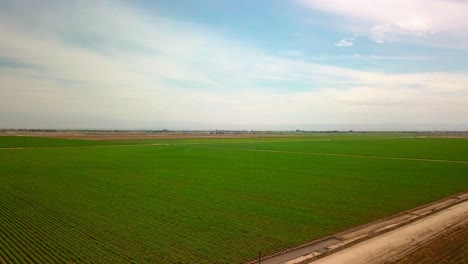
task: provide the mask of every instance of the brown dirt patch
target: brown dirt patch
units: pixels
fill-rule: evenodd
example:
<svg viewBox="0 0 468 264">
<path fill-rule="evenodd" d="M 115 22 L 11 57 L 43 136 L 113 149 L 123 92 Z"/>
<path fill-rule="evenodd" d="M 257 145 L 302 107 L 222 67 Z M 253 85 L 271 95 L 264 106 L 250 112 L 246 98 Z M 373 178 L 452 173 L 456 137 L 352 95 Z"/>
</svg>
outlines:
<svg viewBox="0 0 468 264">
<path fill-rule="evenodd" d="M 275 138 L 290 137 L 294 135 L 268 134 L 224 134 L 194 133 L 177 132 L 171 133 L 124 133 L 102 132 L 81 132 L 83 133 L 75 132 L 19 132 L 17 133 L 8 133 L 0 134 L 6 136 L 10 135 L 21 136 L 42 137 L 59 138 L 93 140 L 110 140 L 114 141 L 123 140 L 129 140 L 170 139 L 218 139 L 241 138 L 255 138 L 264 137 Z"/>
<path fill-rule="evenodd" d="M 436 263 L 445 264 L 457 264 L 468 263 L 468 224 L 458 227 L 454 230 L 431 241 L 402 259 L 394 263 L 397 264 L 411 264 L 415 263 L 428 264 Z"/>
<path fill-rule="evenodd" d="M 323 264 L 348 263 L 359 264 L 371 264 L 394 263 L 411 253 L 423 246 L 428 242 L 440 237 L 441 235 L 449 233 L 457 227 L 468 225 L 468 201 L 456 204 L 448 208 L 401 227 L 363 241 L 318 260 L 312 263 Z M 460 261 L 456 261 L 448 263 L 460 263 Z M 442 263 L 440 262 L 428 262 L 431 263 Z"/>
</svg>

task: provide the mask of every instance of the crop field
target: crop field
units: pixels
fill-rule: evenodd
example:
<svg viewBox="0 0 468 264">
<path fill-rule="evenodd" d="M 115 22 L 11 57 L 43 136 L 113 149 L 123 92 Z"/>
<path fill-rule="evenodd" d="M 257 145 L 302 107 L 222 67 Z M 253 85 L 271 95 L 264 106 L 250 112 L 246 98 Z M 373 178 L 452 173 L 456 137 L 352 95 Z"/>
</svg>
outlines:
<svg viewBox="0 0 468 264">
<path fill-rule="evenodd" d="M 0 148 L 9 148 L 32 147 L 58 147 L 81 146 L 88 146 L 111 145 L 116 143 L 102 141 L 80 140 L 75 140 L 55 138 L 37 137 L 32 137 L 10 136 L 0 136 Z"/>
<path fill-rule="evenodd" d="M 113 263 L 240 263 L 268 253 L 298 245 L 345 229 L 387 216 L 454 194 L 468 190 L 468 139 L 430 138 L 411 138 L 407 136 L 378 136 L 366 135 L 336 136 L 323 134 L 315 137 L 171 140 L 96 141 L 23 137 L 0 137 L 0 263 L 86 263 L 90 262 Z"/>
</svg>

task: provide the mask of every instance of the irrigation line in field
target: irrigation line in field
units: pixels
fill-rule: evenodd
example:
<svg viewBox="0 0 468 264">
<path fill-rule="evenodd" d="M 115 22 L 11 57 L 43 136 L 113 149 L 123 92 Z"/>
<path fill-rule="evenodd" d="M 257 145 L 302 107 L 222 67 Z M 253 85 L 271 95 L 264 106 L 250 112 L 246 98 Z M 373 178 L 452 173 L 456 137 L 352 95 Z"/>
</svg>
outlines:
<svg viewBox="0 0 468 264">
<path fill-rule="evenodd" d="M 422 161 L 430 162 L 434 162 L 453 163 L 468 164 L 468 161 L 447 160 L 435 159 L 413 158 L 396 157 L 380 156 L 367 155 L 345 154 L 332 153 L 312 152 L 299 152 L 295 151 L 277 150 L 256 149 L 240 148 L 230 148 L 222 147 L 194 146 L 192 147 L 204 148 L 221 149 L 230 150 L 253 151 L 259 152 L 276 153 L 296 154 L 309 155 L 331 156 L 344 157 L 368 158 L 382 159 L 399 160 Z"/>
<path fill-rule="evenodd" d="M 436 162 L 449 163 L 468 164 L 468 161 L 449 160 L 437 159 L 413 158 L 398 157 L 380 156 L 369 155 L 347 154 L 332 153 L 314 152 L 301 152 L 297 151 L 277 150 L 258 149 L 240 148 L 233 148 L 221 147 L 207 146 L 205 145 L 227 144 L 219 142 L 214 143 L 161 143 L 139 144 L 130 144 L 108 145 L 73 146 L 37 147 L 20 147 L 4 148 L 0 148 L 0 150 L 15 150 L 38 149 L 82 148 L 93 148 L 116 147 L 121 147 L 166 146 L 187 146 L 201 148 L 206 148 L 219 149 L 230 150 L 253 151 L 259 152 L 278 153 L 287 153 L 292 154 L 311 155 L 332 156 L 343 157 L 370 158 L 380 159 L 401 160 L 417 161 Z M 243 144 L 248 143 L 268 143 L 274 141 L 259 141 L 255 142 L 242 142 Z M 275 141 L 278 142 L 290 142 L 288 141 Z M 300 142 L 298 141 L 290 141 L 293 142 Z"/>
</svg>

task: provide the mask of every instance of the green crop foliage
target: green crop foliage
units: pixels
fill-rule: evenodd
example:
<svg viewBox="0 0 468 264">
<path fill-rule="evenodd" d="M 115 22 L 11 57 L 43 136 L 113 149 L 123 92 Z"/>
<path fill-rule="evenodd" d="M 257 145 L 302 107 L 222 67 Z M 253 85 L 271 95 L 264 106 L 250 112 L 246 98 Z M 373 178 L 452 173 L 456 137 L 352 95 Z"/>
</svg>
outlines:
<svg viewBox="0 0 468 264">
<path fill-rule="evenodd" d="M 435 159 L 468 161 L 468 140 L 456 138 L 390 138 L 386 139 L 340 140 L 336 139 L 327 139 L 317 140 L 307 139 L 284 142 L 268 142 L 264 141 L 252 142 L 257 144 L 248 143 L 230 144 L 207 144 L 201 146 L 208 147 L 216 147 L 238 149 L 250 149 L 273 150 L 312 153 L 321 153 L 340 154 L 359 155 L 408 158 Z"/>
<path fill-rule="evenodd" d="M 304 154 L 314 152 L 459 160 L 468 160 L 468 139 L 399 139 L 352 137 L 321 141 L 311 137 L 293 139 L 183 140 L 159 141 L 169 145 L 155 145 L 158 141 L 138 141 L 142 145 L 118 146 L 123 142 L 106 142 L 41 139 L 24 149 L 0 149 L 0 262 L 13 263 L 93 262 L 110 263 L 238 263 L 254 258 L 260 252 L 265 254 L 293 246 L 460 192 L 468 190 L 468 164 L 424 161 L 314 155 Z M 15 142 L 9 144 L 7 139 L 0 137 L 0 141 L 5 147 L 21 146 L 21 137 L 14 137 Z M 282 152 L 260 152 L 259 149 L 286 151 Z"/>
<path fill-rule="evenodd" d="M 5 148 L 28 147 L 52 147 L 75 146 L 91 146 L 106 145 L 110 145 L 117 144 L 112 142 L 98 141 L 86 140 L 68 139 L 56 138 L 34 137 L 10 136 L 0 136 L 0 148 Z"/>
</svg>

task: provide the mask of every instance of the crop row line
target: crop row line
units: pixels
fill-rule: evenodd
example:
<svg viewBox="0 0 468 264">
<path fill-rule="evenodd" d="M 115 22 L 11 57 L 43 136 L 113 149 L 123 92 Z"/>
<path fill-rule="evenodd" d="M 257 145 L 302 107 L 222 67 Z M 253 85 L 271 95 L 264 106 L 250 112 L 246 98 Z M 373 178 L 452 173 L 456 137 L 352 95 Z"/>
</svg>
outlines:
<svg viewBox="0 0 468 264">
<path fill-rule="evenodd" d="M 32 204 L 22 204 L 22 208 L 25 209 L 29 208 L 33 210 L 30 212 L 36 212 L 35 223 L 41 224 L 44 226 L 51 226 L 60 227 L 61 230 L 65 226 L 69 226 L 66 228 L 67 232 L 67 238 L 60 236 L 60 232 L 59 228 L 51 228 L 46 231 L 40 231 L 33 226 L 25 223 L 20 219 L 17 220 L 16 223 L 21 223 L 22 229 L 25 227 L 33 228 L 45 238 L 40 242 L 49 241 L 53 241 L 54 247 L 55 250 L 59 250 L 62 257 L 70 257 L 74 256 L 76 252 L 69 251 L 69 247 L 59 246 L 57 245 L 69 244 L 69 242 L 75 242 L 79 244 L 85 244 L 87 243 L 83 240 L 83 236 L 81 236 L 75 232 L 76 230 L 73 226 L 67 225 L 65 221 L 59 218 L 53 217 L 46 217 L 51 215 L 46 212 L 41 208 L 30 205 Z M 74 258 L 79 261 L 81 260 L 78 255 Z M 102 250 L 100 246 L 99 246 L 94 249 Z M 20 199 L 16 199 L 17 202 Z M 105 254 L 104 252 L 101 253 Z"/>
<path fill-rule="evenodd" d="M 12 227 L 13 232 L 15 230 L 14 226 L 20 227 L 17 230 L 30 230 L 34 232 L 36 238 L 35 240 L 31 239 L 33 234 L 24 240 L 31 241 L 36 241 L 39 235 L 42 239 L 38 243 L 44 247 L 42 251 L 45 252 L 55 252 L 54 257 L 61 259 L 66 258 L 64 257 L 71 253 L 68 251 L 64 252 L 62 247 L 57 247 L 58 244 L 62 244 L 54 236 L 55 232 L 51 230 L 50 232 L 46 232 L 41 229 L 36 228 L 36 225 L 32 225 L 30 222 L 20 216 L 15 214 L 16 209 L 13 203 L 5 203 L 4 205 L 7 209 L 8 215 L 13 217 L 9 217 L 5 220 L 10 222 Z M 35 217 L 35 222 L 41 224 L 43 223 L 39 217 Z M 12 205 L 9 208 L 8 205 Z"/>
<path fill-rule="evenodd" d="M 48 210 L 41 206 L 37 203 L 32 203 L 18 196 L 14 200 L 17 201 L 21 200 L 31 208 L 39 212 L 44 216 L 42 221 L 48 222 L 53 225 L 62 227 L 66 227 L 67 232 L 71 230 L 75 232 L 69 232 L 69 235 L 73 234 L 76 238 L 75 242 L 76 241 L 83 240 L 83 237 L 89 237 L 89 232 L 85 231 L 90 229 L 80 224 L 80 222 L 73 220 L 69 218 L 67 220 L 63 219 L 63 215 L 58 214 L 52 211 Z M 112 249 L 102 243 L 101 239 L 94 239 L 95 246 L 96 244 L 100 250 L 108 251 L 114 254 L 120 255 L 119 253 Z M 66 241 L 71 241 L 68 237 Z M 105 239 L 107 242 L 111 242 Z"/>
</svg>

